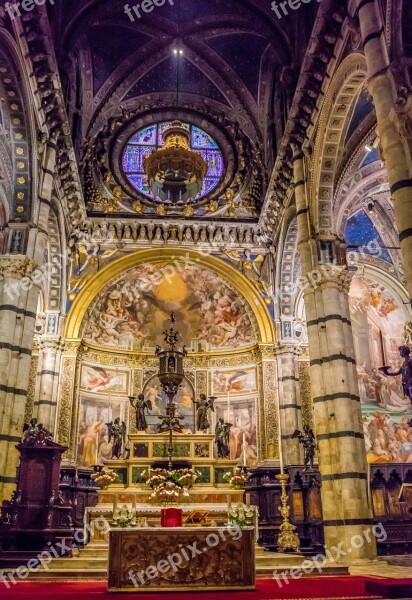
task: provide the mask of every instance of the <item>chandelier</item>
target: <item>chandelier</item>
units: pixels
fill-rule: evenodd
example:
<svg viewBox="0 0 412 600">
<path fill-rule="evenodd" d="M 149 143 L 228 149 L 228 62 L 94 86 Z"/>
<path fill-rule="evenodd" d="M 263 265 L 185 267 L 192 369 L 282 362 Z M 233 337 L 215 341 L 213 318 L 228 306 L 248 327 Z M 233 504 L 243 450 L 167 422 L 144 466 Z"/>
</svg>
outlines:
<svg viewBox="0 0 412 600">
<path fill-rule="evenodd" d="M 163 132 L 164 145 L 145 157 L 143 165 L 153 197 L 164 203 L 171 204 L 185 203 L 194 198 L 201 192 L 205 175 L 208 167 L 207 163 L 201 155 L 190 148 L 190 132 L 184 128 L 180 121 L 173 121 L 171 125 Z"/>
</svg>

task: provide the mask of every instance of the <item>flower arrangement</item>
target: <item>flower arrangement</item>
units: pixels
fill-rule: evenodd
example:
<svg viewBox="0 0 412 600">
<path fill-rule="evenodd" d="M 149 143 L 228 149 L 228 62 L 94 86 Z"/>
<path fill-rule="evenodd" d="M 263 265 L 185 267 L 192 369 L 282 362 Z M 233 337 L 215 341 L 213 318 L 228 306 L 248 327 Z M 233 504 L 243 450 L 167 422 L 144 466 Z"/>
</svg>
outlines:
<svg viewBox="0 0 412 600">
<path fill-rule="evenodd" d="M 237 489 L 241 489 L 247 481 L 251 475 L 247 471 L 245 467 L 238 467 L 233 468 L 233 471 L 225 473 L 223 477 L 224 480 L 229 481 L 230 487 Z"/>
<path fill-rule="evenodd" d="M 236 508 L 232 508 L 232 509 L 228 511 L 228 519 L 229 523 L 235 524 L 240 527 L 248 526 L 253 525 L 254 517 L 254 510 L 242 503 L 239 503 Z"/>
<path fill-rule="evenodd" d="M 148 469 L 142 473 L 142 477 L 151 488 L 154 489 L 167 481 L 172 481 L 189 490 L 194 484 L 199 474 L 194 469 L 178 469 L 174 470 L 160 469 Z"/>
<path fill-rule="evenodd" d="M 129 508 L 125 505 L 122 507 L 116 508 L 113 513 L 113 524 L 112 522 L 113 527 L 131 527 L 136 526 L 136 510 Z"/>
<path fill-rule="evenodd" d="M 111 469 L 103 467 L 103 469 L 97 472 L 92 474 L 91 477 L 95 483 L 99 485 L 101 489 L 105 489 L 118 478 L 116 472 Z"/>
<path fill-rule="evenodd" d="M 150 495 L 149 500 L 153 502 L 168 503 L 176 503 L 190 497 L 188 491 L 194 484 L 199 474 L 194 469 L 178 469 L 174 470 L 160 469 L 148 469 L 142 473 L 142 477 L 153 490 L 152 494 Z"/>
<path fill-rule="evenodd" d="M 149 501 L 155 502 L 166 503 L 177 503 L 182 500 L 190 497 L 188 490 L 184 487 L 171 480 L 167 480 L 155 488 L 149 498 Z"/>
</svg>

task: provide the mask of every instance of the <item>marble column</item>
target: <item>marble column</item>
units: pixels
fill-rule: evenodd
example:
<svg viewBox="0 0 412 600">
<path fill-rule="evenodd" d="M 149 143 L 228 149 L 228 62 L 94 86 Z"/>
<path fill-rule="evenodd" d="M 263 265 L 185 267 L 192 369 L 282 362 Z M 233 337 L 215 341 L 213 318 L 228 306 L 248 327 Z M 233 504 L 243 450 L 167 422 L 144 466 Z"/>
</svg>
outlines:
<svg viewBox="0 0 412 600">
<path fill-rule="evenodd" d="M 54 433 L 55 432 L 59 376 L 63 343 L 60 337 L 56 336 L 42 336 L 39 341 L 39 354 L 37 375 L 38 381 L 38 394 L 37 398 L 34 402 L 34 416 L 48 429 Z"/>
<path fill-rule="evenodd" d="M 377 133 L 379 137 L 382 157 L 386 165 L 399 235 L 407 287 L 412 307 L 412 165 L 411 158 L 412 136 L 412 97 L 404 88 L 398 89 L 394 76 L 391 70 L 384 25 L 382 20 L 380 2 L 376 0 L 368 1 L 356 0 L 357 10 L 368 72 L 368 89 L 373 99 L 377 121 Z"/>
<path fill-rule="evenodd" d="M 277 344 L 275 350 L 278 361 L 279 403 L 280 425 L 284 466 L 303 464 L 303 457 L 301 447 L 297 439 L 293 438 L 293 435 L 296 430 L 302 430 L 302 410 L 300 401 L 299 384 L 299 362 L 300 348 L 297 343 L 282 341 Z"/>
<path fill-rule="evenodd" d="M 14 489 L 16 471 L 19 455 L 14 445 L 20 441 L 24 422 L 29 381 L 34 330 L 41 283 L 47 275 L 47 270 L 43 267 L 46 254 L 48 236 L 47 227 L 55 166 L 57 145 L 50 140 L 46 145 L 41 167 L 39 190 L 39 206 L 35 225 L 29 228 L 26 224 L 9 224 L 10 232 L 9 254 L 0 256 L 0 413 L 2 417 L 0 423 L 0 499 L 9 498 Z"/>
<path fill-rule="evenodd" d="M 320 252 L 318 246 L 321 242 L 313 237 L 306 194 L 306 176 L 303 154 L 295 148 L 294 159 L 295 192 L 298 226 L 298 246 L 302 262 L 304 297 L 307 321 L 311 384 L 315 431 L 319 448 L 318 459 L 322 482 L 321 490 L 326 547 L 341 547 L 346 552 L 350 549 L 350 559 L 371 558 L 376 554 L 376 545 L 373 536 L 369 535 L 370 542 L 359 544 L 359 538 L 365 540 L 364 532 L 372 528 L 372 514 L 368 494 L 366 454 L 364 442 L 354 347 L 349 310 L 348 296 L 351 274 L 342 263 L 342 249 L 338 240 L 329 240 L 322 242 L 322 248 L 329 243 L 330 253 Z M 319 261 L 325 255 L 333 257 L 331 264 Z M 349 559 L 347 555 L 341 558 L 344 562 Z M 355 548 L 353 540 L 357 540 Z"/>
<path fill-rule="evenodd" d="M 27 388 L 28 387 L 33 337 L 39 290 L 31 278 L 35 270 L 35 263 L 26 256 L 13 255 L 2 255 L 0 259 L 0 415 L 0 498 L 9 497 L 14 487 L 18 453 L 15 446 L 21 439 L 25 413 Z"/>
</svg>

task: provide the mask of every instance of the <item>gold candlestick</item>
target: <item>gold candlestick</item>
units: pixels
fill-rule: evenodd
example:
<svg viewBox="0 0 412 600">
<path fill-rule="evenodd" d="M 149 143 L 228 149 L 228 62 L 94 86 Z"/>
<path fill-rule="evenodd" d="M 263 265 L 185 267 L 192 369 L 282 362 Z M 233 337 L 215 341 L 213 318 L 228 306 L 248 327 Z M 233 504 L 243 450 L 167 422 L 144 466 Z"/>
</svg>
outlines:
<svg viewBox="0 0 412 600">
<path fill-rule="evenodd" d="M 288 549 L 291 549 L 298 552 L 300 548 L 300 542 L 298 534 L 296 532 L 296 528 L 289 520 L 290 508 L 288 504 L 288 498 L 286 490 L 286 485 L 289 478 L 289 475 L 283 473 L 276 475 L 276 477 L 280 483 L 282 492 L 281 495 L 281 507 L 278 508 L 283 518 L 283 522 L 280 526 L 280 532 L 278 538 L 278 549 L 283 552 Z"/>
</svg>

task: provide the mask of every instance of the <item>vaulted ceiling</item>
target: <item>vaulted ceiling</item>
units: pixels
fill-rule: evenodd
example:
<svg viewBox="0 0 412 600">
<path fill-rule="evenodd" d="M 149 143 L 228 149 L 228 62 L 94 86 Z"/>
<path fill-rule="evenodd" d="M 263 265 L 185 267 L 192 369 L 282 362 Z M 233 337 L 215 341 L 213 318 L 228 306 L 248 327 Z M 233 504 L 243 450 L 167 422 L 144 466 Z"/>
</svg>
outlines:
<svg viewBox="0 0 412 600">
<path fill-rule="evenodd" d="M 195 112 L 208 131 L 208 123 L 225 125 L 226 129 L 240 131 L 246 136 L 252 153 L 257 147 L 266 171 L 259 186 L 259 194 L 264 193 L 264 182 L 269 176 L 295 87 L 318 5 L 314 2 L 302 6 L 299 11 L 280 20 L 272 10 L 269 0 L 165 0 L 163 7 L 154 6 L 150 13 L 140 12 L 141 18 L 131 11 L 134 22 L 126 15 L 124 0 L 72 0 L 54 5 L 49 14 L 73 138 L 78 158 L 82 160 L 86 140 L 92 140 L 112 120 L 118 118 L 118 125 L 123 126 L 127 120 L 148 113 L 180 109 Z M 184 53 L 176 55 L 172 52 L 178 46 Z"/>
</svg>

